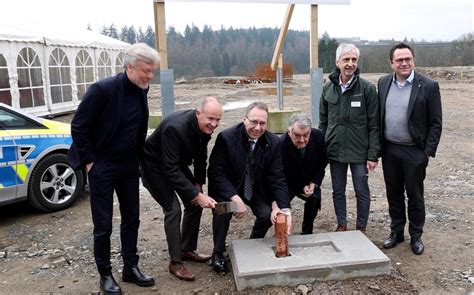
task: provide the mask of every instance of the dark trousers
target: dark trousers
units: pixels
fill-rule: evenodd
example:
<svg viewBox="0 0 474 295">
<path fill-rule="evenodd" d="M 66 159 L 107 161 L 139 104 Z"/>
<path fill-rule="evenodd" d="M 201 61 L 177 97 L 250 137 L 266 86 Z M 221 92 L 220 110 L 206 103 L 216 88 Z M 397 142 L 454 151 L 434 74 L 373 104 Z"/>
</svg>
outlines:
<svg viewBox="0 0 474 295">
<path fill-rule="evenodd" d="M 301 234 L 313 234 L 313 227 L 314 221 L 317 216 L 318 212 L 321 208 L 321 191 L 315 193 L 307 198 L 303 196 L 297 196 L 305 202 L 304 207 L 304 211 Z"/>
<path fill-rule="evenodd" d="M 138 264 L 137 245 L 138 231 L 140 222 L 139 217 L 139 179 L 138 160 L 134 158 L 117 160 L 99 159 L 95 161 L 92 168 L 89 172 L 89 181 L 91 210 L 94 227 L 93 233 L 94 239 L 94 256 L 99 273 L 105 273 L 109 272 L 111 268 L 110 255 L 110 238 L 112 231 L 113 203 L 113 196 L 115 191 L 119 202 L 119 206 L 121 217 L 120 232 L 121 244 L 121 253 L 123 260 L 125 266 L 133 266 Z"/>
<path fill-rule="evenodd" d="M 242 196 L 242 198 L 251 209 L 256 218 L 255 222 L 250 235 L 250 239 L 264 238 L 268 230 L 272 225 L 272 223 L 270 219 L 272 210 L 271 205 L 262 200 L 258 200 L 262 198 L 259 198 L 255 196 L 249 201 L 245 200 Z M 225 252 L 225 242 L 228 231 L 230 225 L 230 221 L 232 217 L 232 213 L 228 213 L 220 215 L 216 214 L 215 210 L 213 210 L 213 229 L 214 251 L 222 253 Z"/>
<path fill-rule="evenodd" d="M 367 226 L 370 208 L 370 193 L 368 183 L 368 171 L 365 163 L 343 163 L 330 160 L 330 165 L 333 193 L 333 200 L 338 224 L 347 224 L 346 199 L 346 194 L 347 174 L 348 166 L 350 166 L 352 176 L 352 180 L 356 196 L 357 204 L 357 215 L 356 226 L 362 228 Z"/>
<path fill-rule="evenodd" d="M 405 191 L 408 199 L 408 209 L 409 233 L 412 238 L 418 238 L 422 236 L 425 219 L 424 188 L 423 182 L 426 175 L 426 168 L 428 164 L 428 158 L 422 150 L 415 146 L 407 146 L 394 144 L 385 142 L 382 157 L 383 173 L 386 187 L 387 197 L 389 208 L 389 214 L 391 218 L 391 232 L 403 235 L 405 224 L 406 224 Z"/>
<path fill-rule="evenodd" d="M 193 251 L 197 249 L 197 246 L 202 209 L 200 206 L 192 204 L 189 200 L 185 200 L 181 198 L 184 208 L 184 215 L 183 213 L 179 199 L 173 188 L 169 184 L 164 177 L 150 166 L 142 164 L 142 177 L 143 183 L 154 199 L 158 201 L 163 200 L 168 200 L 165 206 L 161 205 L 165 216 L 164 221 L 164 225 L 170 258 L 174 262 L 182 262 L 181 251 Z"/>
</svg>

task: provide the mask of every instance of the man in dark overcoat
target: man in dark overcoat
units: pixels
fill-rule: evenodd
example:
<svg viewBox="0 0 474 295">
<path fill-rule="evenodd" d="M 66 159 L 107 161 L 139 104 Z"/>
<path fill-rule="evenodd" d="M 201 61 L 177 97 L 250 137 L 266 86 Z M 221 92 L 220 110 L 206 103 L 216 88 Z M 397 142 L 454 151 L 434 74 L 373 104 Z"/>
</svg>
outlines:
<svg viewBox="0 0 474 295">
<path fill-rule="evenodd" d="M 110 238 L 112 231 L 113 197 L 115 191 L 118 199 L 121 217 L 120 233 L 121 241 L 121 252 L 124 264 L 122 280 L 142 286 L 154 286 L 154 279 L 142 274 L 138 266 L 137 244 L 139 224 L 139 162 L 146 136 L 148 116 L 147 95 L 150 83 L 159 64 L 159 54 L 143 42 L 132 45 L 125 53 L 124 60 L 125 71 L 114 76 L 100 81 L 91 85 L 86 92 L 71 123 L 71 130 L 73 141 L 68 157 L 73 168 L 86 170 L 88 174 L 92 216 L 94 227 L 94 257 L 100 276 L 100 289 L 107 294 L 121 294 L 121 289 L 113 277 L 110 256 Z"/>
<path fill-rule="evenodd" d="M 215 200 L 204 193 L 202 187 L 206 180 L 207 146 L 213 132 L 219 125 L 223 111 L 220 103 L 213 97 L 207 97 L 198 108 L 176 112 L 166 117 L 147 140 L 144 149 L 144 155 L 142 163 L 142 178 L 144 186 L 148 189 L 153 198 L 162 206 L 165 217 L 164 224 L 170 258 L 169 272 L 181 280 L 192 281 L 196 278 L 183 264 L 183 260 L 189 260 L 203 263 L 209 260 L 212 256 L 196 253 L 202 208 L 214 208 Z M 182 211 L 178 196 L 184 206 L 184 214 L 181 223 Z M 190 169 L 191 164 L 194 169 Z"/>
<path fill-rule="evenodd" d="M 325 168 L 328 163 L 323 132 L 313 127 L 310 118 L 302 114 L 296 114 L 289 118 L 288 127 L 288 132 L 281 137 L 281 150 L 285 176 L 291 198 L 297 197 L 301 199 L 305 202 L 301 234 L 312 234 L 314 221 L 321 206 L 321 186 L 325 173 Z"/>
</svg>

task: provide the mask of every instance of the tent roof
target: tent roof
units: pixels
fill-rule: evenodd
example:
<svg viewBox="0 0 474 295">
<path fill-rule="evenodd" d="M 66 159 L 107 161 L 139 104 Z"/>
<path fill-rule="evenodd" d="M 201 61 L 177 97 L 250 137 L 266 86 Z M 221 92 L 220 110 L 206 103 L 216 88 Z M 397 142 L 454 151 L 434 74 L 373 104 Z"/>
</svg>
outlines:
<svg viewBox="0 0 474 295">
<path fill-rule="evenodd" d="M 81 30 L 69 29 L 62 26 L 48 27 L 36 24 L 4 24 L 0 22 L 0 41 L 7 41 L 28 42 L 41 43 L 46 45 L 59 46 L 89 47 L 93 48 L 116 49 L 124 49 L 129 48 L 130 44 L 104 35 L 87 30 Z"/>
</svg>

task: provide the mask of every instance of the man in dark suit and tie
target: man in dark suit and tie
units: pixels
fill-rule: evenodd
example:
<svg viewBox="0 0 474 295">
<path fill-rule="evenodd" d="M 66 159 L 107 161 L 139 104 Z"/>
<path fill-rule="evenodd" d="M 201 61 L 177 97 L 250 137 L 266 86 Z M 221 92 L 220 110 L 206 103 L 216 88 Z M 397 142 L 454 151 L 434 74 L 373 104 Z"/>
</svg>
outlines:
<svg viewBox="0 0 474 295">
<path fill-rule="evenodd" d="M 230 201 L 236 202 L 237 211 L 233 214 L 238 218 L 244 217 L 249 206 L 256 218 L 250 238 L 263 238 L 276 219 L 276 215 L 280 213 L 287 214 L 287 232 L 289 233 L 291 224 L 290 199 L 284 175 L 278 136 L 266 130 L 268 115 L 268 106 L 262 102 L 254 102 L 248 106 L 242 123 L 233 126 L 223 131 L 218 135 L 209 160 L 208 178 L 209 182 L 209 193 L 217 202 Z M 228 271 L 227 262 L 224 256 L 225 248 L 225 242 L 229 227 L 232 213 L 226 213 L 219 216 L 214 210 L 213 223 L 213 229 L 214 249 L 211 263 L 214 270 L 219 273 Z"/>
<path fill-rule="evenodd" d="M 390 49 L 389 62 L 395 73 L 381 77 L 378 82 L 378 93 L 381 110 L 381 139 L 383 143 L 382 162 L 391 222 L 391 233 L 389 237 L 384 243 L 384 248 L 391 248 L 404 241 L 404 229 L 406 222 L 405 193 L 408 199 L 408 218 L 409 224 L 408 231 L 411 237 L 411 249 L 416 255 L 421 255 L 424 250 L 424 245 L 421 239 L 425 222 L 424 181 L 430 156 L 434 158 L 439 143 L 442 129 L 442 112 L 440 91 L 438 83 L 426 76 L 414 71 L 414 51 L 408 44 L 400 43 Z"/>
<path fill-rule="evenodd" d="M 170 258 L 169 272 L 181 280 L 190 281 L 196 280 L 194 274 L 184 266 L 183 261 L 188 260 L 204 263 L 210 259 L 210 255 L 200 254 L 196 252 L 201 217 L 203 208 L 214 208 L 215 200 L 204 193 L 202 187 L 206 179 L 207 146 L 213 132 L 219 125 L 223 111 L 222 106 L 215 97 L 206 97 L 198 108 L 175 112 L 164 119 L 145 143 L 142 165 L 142 178 L 144 186 L 148 189 L 154 199 L 162 206 L 165 217 L 164 224 Z M 184 215 L 181 207 L 181 202 L 184 207 Z M 193 170 L 189 169 L 192 164 Z"/>
<path fill-rule="evenodd" d="M 113 197 L 115 191 L 118 199 L 121 217 L 120 233 L 121 241 L 121 252 L 124 264 L 121 280 L 135 283 L 140 286 L 154 286 L 154 279 L 141 273 L 138 267 L 137 243 L 139 224 L 139 159 L 142 155 L 147 129 L 148 114 L 147 95 L 150 83 L 159 64 L 159 54 L 143 42 L 132 45 L 125 53 L 124 60 L 125 71 L 114 76 L 100 81 L 91 85 L 85 94 L 71 123 L 71 130 L 73 141 L 68 157 L 72 167 L 86 169 L 89 181 L 91 210 L 94 227 L 94 257 L 100 276 L 100 290 L 106 294 L 121 294 L 121 289 L 113 277 L 110 256 L 110 238 L 112 231 Z"/>
<path fill-rule="evenodd" d="M 321 184 L 325 174 L 325 168 L 328 163 L 326 152 L 324 137 L 323 132 L 313 127 L 310 118 L 302 114 L 295 114 L 289 119 L 288 126 L 288 132 L 281 137 L 281 149 L 284 171 L 291 198 L 297 197 L 305 201 L 302 228 L 302 234 L 312 234 L 314 221 L 321 206 Z"/>
</svg>

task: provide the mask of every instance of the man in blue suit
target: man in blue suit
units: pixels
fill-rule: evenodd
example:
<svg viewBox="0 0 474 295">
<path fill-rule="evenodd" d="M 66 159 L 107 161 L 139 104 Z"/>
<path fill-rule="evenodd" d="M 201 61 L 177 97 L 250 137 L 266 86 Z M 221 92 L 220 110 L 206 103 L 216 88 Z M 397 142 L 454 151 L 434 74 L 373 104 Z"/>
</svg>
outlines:
<svg viewBox="0 0 474 295">
<path fill-rule="evenodd" d="M 132 282 L 140 286 L 154 286 L 154 279 L 143 274 L 138 267 L 137 243 L 139 223 L 139 159 L 142 153 L 146 135 L 148 117 L 147 94 L 150 83 L 159 64 L 159 54 L 144 43 L 133 44 L 126 52 L 124 59 L 124 72 L 97 82 L 91 85 L 85 94 L 71 123 L 71 130 L 73 141 L 68 157 L 73 168 L 85 169 L 88 173 L 92 216 L 94 227 L 94 257 L 100 276 L 100 289 L 106 294 L 121 294 L 121 288 L 113 277 L 110 256 L 110 238 L 112 231 L 113 198 L 114 190 L 118 198 L 121 217 L 120 233 L 121 241 L 121 252 L 124 264 L 122 281 Z"/>
<path fill-rule="evenodd" d="M 378 93 L 381 110 L 381 119 L 382 163 L 391 220 L 391 233 L 389 237 L 384 243 L 384 248 L 391 248 L 404 241 L 404 228 L 406 223 L 405 192 L 408 199 L 408 215 L 409 225 L 408 230 L 411 237 L 411 249 L 416 255 L 421 255 L 425 249 L 421 238 L 425 221 L 424 188 L 423 184 L 426 174 L 426 169 L 430 157 L 434 157 L 439 143 L 442 129 L 442 113 L 440 92 L 438 83 L 426 76 L 414 71 L 414 51 L 408 44 L 400 43 L 391 48 L 389 62 L 395 73 L 381 77 L 378 82 Z"/>
</svg>

